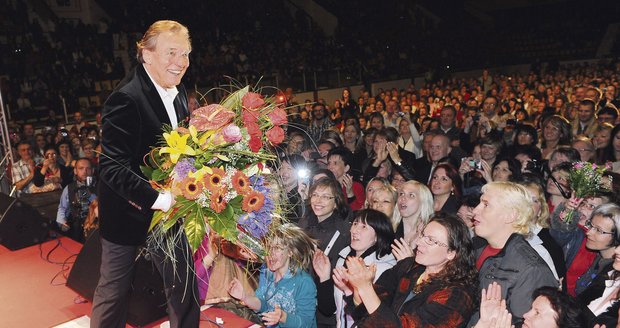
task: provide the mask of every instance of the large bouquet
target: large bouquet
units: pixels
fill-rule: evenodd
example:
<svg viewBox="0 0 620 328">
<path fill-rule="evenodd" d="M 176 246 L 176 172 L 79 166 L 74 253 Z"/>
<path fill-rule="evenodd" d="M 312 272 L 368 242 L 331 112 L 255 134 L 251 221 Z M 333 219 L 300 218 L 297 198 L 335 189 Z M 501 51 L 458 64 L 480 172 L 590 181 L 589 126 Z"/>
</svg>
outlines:
<svg viewBox="0 0 620 328">
<path fill-rule="evenodd" d="M 584 198 L 599 195 L 600 193 L 609 191 L 610 181 L 606 182 L 603 181 L 603 173 L 609 168 L 608 166 L 598 165 L 587 162 L 575 162 L 569 174 L 569 182 L 575 198 Z M 571 222 L 575 213 L 575 209 L 569 209 L 564 219 L 567 222 Z M 613 179 L 610 175 L 609 179 Z"/>
<path fill-rule="evenodd" d="M 277 189 L 273 191 L 275 185 L 268 182 L 265 162 L 276 158 L 269 149 L 269 145 L 277 145 L 283 141 L 285 133 L 281 126 L 287 123 L 286 112 L 282 104 L 276 102 L 275 98 L 266 98 L 246 87 L 231 94 L 219 104 L 212 104 L 195 110 L 187 127 L 165 128 L 160 145 L 152 150 L 147 160 L 147 166 L 142 167 L 143 172 L 155 187 L 162 190 L 171 190 L 176 197 L 176 204 L 167 212 L 158 211 L 154 214 L 150 228 L 156 236 L 164 236 L 175 224 L 180 223 L 194 252 L 199 248 L 206 234 L 211 231 L 228 240 L 246 248 L 259 257 L 265 255 L 261 242 L 277 212 Z"/>
</svg>

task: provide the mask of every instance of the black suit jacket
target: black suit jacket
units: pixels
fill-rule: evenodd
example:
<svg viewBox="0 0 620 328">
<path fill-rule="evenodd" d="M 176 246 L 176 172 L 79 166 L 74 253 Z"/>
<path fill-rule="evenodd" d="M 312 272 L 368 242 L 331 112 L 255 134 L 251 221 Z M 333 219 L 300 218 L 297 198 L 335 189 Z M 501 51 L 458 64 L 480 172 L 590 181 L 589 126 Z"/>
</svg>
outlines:
<svg viewBox="0 0 620 328">
<path fill-rule="evenodd" d="M 139 245 L 145 242 L 153 212 L 150 208 L 158 197 L 158 192 L 153 189 L 141 172 L 140 167 L 144 162 L 144 158 L 161 137 L 163 124 L 171 124 L 160 96 L 143 66 L 139 64 L 119 85 L 105 102 L 102 112 L 102 137 L 101 141 L 103 154 L 100 158 L 99 208 L 101 236 L 107 240 L 122 245 Z M 184 87 L 180 85 L 176 87 L 179 92 L 174 102 L 179 122 L 189 116 L 187 97 Z"/>
</svg>

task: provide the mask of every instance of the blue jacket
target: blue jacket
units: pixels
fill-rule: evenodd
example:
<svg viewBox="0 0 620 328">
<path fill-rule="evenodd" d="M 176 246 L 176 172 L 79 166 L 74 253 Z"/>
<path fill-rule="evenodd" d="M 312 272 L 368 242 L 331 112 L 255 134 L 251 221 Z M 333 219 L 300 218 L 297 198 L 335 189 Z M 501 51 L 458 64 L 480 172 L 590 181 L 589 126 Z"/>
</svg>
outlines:
<svg viewBox="0 0 620 328">
<path fill-rule="evenodd" d="M 264 264 L 260 273 L 258 289 L 256 291 L 256 296 L 261 302 L 261 307 L 258 312 L 262 313 L 274 311 L 276 304 L 287 314 L 287 318 L 286 322 L 272 327 L 317 327 L 315 315 L 317 303 L 317 293 L 315 284 L 312 278 L 306 271 L 300 271 L 293 275 L 289 269 L 279 282 L 274 282 L 275 274 L 269 270 Z"/>
</svg>

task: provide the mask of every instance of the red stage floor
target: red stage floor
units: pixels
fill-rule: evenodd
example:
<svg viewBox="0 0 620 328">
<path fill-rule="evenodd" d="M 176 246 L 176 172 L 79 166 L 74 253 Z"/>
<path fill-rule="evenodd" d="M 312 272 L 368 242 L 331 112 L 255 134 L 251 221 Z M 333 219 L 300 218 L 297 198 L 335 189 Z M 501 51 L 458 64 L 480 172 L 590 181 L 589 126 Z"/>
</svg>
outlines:
<svg viewBox="0 0 620 328">
<path fill-rule="evenodd" d="M 66 280 L 72 264 L 80 250 L 82 245 L 62 236 L 61 238 L 38 245 L 11 252 L 0 245 L 0 327 L 52 327 L 91 313 L 91 303 L 82 303 L 81 298 L 72 290 L 65 286 Z M 203 315 L 214 320 L 216 316 L 224 319 L 223 327 L 248 327 L 252 325 L 249 321 L 239 318 L 224 310 L 211 308 L 203 311 Z M 199 327 L 210 327 L 209 322 L 203 321 Z M 148 327 L 158 327 L 160 323 L 156 323 Z"/>
</svg>

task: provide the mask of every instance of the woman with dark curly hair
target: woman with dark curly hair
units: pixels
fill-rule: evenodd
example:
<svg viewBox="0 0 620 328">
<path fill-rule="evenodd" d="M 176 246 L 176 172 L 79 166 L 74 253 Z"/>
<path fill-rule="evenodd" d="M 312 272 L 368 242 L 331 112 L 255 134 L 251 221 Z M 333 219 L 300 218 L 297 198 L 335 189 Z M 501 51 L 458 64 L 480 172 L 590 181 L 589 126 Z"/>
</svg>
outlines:
<svg viewBox="0 0 620 328">
<path fill-rule="evenodd" d="M 347 309 L 360 327 L 465 327 L 476 306 L 477 271 L 474 265 L 474 257 L 471 238 L 467 226 L 459 219 L 451 215 L 439 214 L 433 217 L 426 226 L 417 242 L 416 258 L 410 257 L 399 261 L 395 267 L 387 271 L 373 284 L 376 267 L 372 265 L 367 267 L 361 259 L 347 258 L 347 270 L 340 268 L 334 269 L 334 282 L 338 285 L 346 286 L 355 292 L 349 301 Z M 359 306 L 352 307 L 354 299 Z"/>
</svg>

